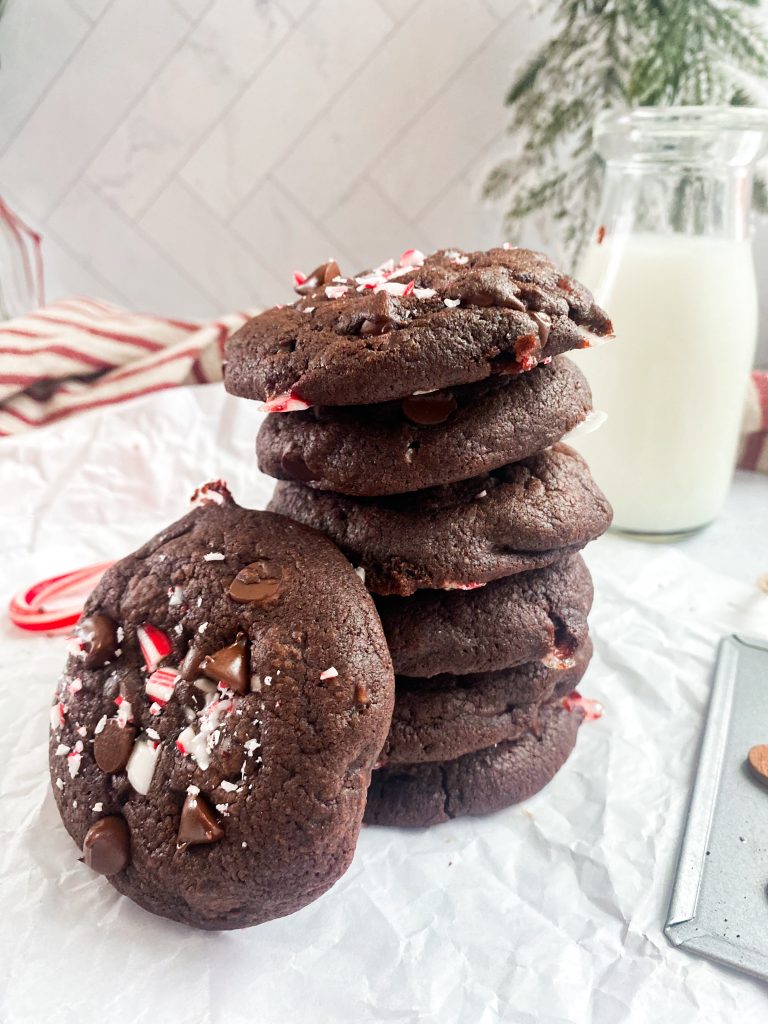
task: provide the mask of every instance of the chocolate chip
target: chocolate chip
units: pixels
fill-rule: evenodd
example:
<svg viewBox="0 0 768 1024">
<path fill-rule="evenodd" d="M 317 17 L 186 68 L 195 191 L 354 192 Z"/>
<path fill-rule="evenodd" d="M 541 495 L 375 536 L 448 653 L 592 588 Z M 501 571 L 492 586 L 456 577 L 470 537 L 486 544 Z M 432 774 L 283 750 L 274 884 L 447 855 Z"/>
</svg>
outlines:
<svg viewBox="0 0 768 1024">
<path fill-rule="evenodd" d="M 179 670 L 179 674 L 182 679 L 186 681 L 190 681 L 196 678 L 199 674 L 200 667 L 205 656 L 200 649 L 193 645 L 189 648 L 182 662 Z"/>
<path fill-rule="evenodd" d="M 368 311 L 364 313 L 364 319 L 359 330 L 360 336 L 376 336 L 391 332 L 396 327 L 398 322 L 394 315 L 394 308 L 392 298 L 387 292 L 381 291 L 373 297 Z"/>
<path fill-rule="evenodd" d="M 289 452 L 284 453 L 281 459 L 281 465 L 286 474 L 292 479 L 305 483 L 313 481 L 317 479 L 316 475 L 310 470 L 302 456 L 297 453 Z"/>
<path fill-rule="evenodd" d="M 520 373 L 522 369 L 514 354 L 509 352 L 502 352 L 490 360 L 491 369 L 493 373 L 513 375 Z"/>
<path fill-rule="evenodd" d="M 80 642 L 82 650 L 85 654 L 85 659 L 84 663 L 87 668 L 95 668 L 103 666 L 114 655 L 118 645 L 117 636 L 117 625 L 107 614 L 96 612 L 81 620 L 74 629 L 74 634 Z"/>
<path fill-rule="evenodd" d="M 208 844 L 221 840 L 224 836 L 224 831 L 218 823 L 212 809 L 202 794 L 191 795 L 186 796 L 182 809 L 177 841 L 181 846 Z"/>
<path fill-rule="evenodd" d="M 539 712 L 539 707 L 537 706 L 532 711 L 529 723 L 529 730 L 536 740 L 541 740 L 543 735 Z"/>
<path fill-rule="evenodd" d="M 359 682 L 355 684 L 354 695 L 354 701 L 357 706 L 366 708 L 370 706 L 371 702 L 369 692 L 365 683 Z"/>
<path fill-rule="evenodd" d="M 136 729 L 129 725 L 121 727 L 116 719 L 111 719 L 106 722 L 102 731 L 95 736 L 93 749 L 94 757 L 99 768 L 106 773 L 115 773 L 125 768 L 133 748 L 136 733 Z"/>
<path fill-rule="evenodd" d="M 435 425 L 445 422 L 458 406 L 456 400 L 450 392 L 443 391 L 422 395 L 413 395 L 402 400 L 401 407 L 404 416 L 416 425 L 424 426 Z"/>
<path fill-rule="evenodd" d="M 309 295 L 319 287 L 330 284 L 337 277 L 341 276 L 341 272 L 338 264 L 335 260 L 331 260 L 318 266 L 309 274 L 304 282 L 300 285 L 295 286 L 294 291 L 302 296 Z"/>
<path fill-rule="evenodd" d="M 204 658 L 200 666 L 203 673 L 210 678 L 218 682 L 222 682 L 237 693 L 246 693 L 249 688 L 248 645 L 244 634 L 238 633 L 235 642 Z"/>
<path fill-rule="evenodd" d="M 461 280 L 458 287 L 454 287 L 448 297 L 461 299 L 462 305 L 471 305 L 479 307 L 502 307 L 525 312 L 526 306 L 516 293 L 509 277 L 501 268 L 481 268 L 470 272 Z"/>
<path fill-rule="evenodd" d="M 759 781 L 764 784 L 768 784 L 768 744 L 761 744 L 752 747 L 749 751 L 748 756 L 748 762 L 752 771 Z"/>
<path fill-rule="evenodd" d="M 125 819 L 119 816 L 107 816 L 97 821 L 88 831 L 84 839 L 83 852 L 85 862 L 92 870 L 109 877 L 121 871 L 130 863 L 130 833 Z"/>
<path fill-rule="evenodd" d="M 283 570 L 281 565 L 273 560 L 263 559 L 252 563 L 240 570 L 230 585 L 229 594 L 232 599 L 240 603 L 265 603 L 276 598 L 282 589 L 282 582 Z"/>
<path fill-rule="evenodd" d="M 529 310 L 528 314 L 532 320 L 536 323 L 538 330 L 539 338 L 541 347 L 544 348 L 548 341 L 551 328 L 551 321 L 547 314 Z"/>
</svg>

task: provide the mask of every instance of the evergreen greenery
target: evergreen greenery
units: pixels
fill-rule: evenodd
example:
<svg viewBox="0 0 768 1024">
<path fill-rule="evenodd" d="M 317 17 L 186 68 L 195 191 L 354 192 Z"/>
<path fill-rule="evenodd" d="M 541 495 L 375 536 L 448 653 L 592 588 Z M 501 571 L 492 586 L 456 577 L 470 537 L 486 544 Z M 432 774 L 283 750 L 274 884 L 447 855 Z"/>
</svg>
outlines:
<svg viewBox="0 0 768 1024">
<path fill-rule="evenodd" d="M 544 0 L 543 11 L 551 11 L 556 35 L 537 52 L 511 86 L 505 101 L 513 112 L 509 130 L 517 145 L 517 155 L 498 163 L 484 181 L 484 196 L 506 202 L 505 227 L 513 238 L 531 215 L 544 213 L 573 259 L 593 227 L 601 191 L 603 166 L 592 145 L 592 129 L 596 116 L 605 109 L 625 109 L 640 105 L 751 104 L 750 80 L 768 77 L 768 35 L 753 11 L 758 0 Z M 765 184 L 757 182 L 754 205 L 765 210 L 768 206 Z"/>
</svg>

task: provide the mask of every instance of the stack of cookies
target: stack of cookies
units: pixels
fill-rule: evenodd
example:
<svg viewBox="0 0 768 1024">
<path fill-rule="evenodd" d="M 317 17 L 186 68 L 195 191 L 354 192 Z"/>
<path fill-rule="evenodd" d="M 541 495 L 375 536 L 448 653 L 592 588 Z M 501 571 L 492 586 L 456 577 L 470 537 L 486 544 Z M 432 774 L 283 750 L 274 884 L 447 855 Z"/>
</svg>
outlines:
<svg viewBox="0 0 768 1024">
<path fill-rule="evenodd" d="M 528 797 L 546 784 L 567 759 L 586 711 L 575 689 L 592 656 L 586 619 L 593 595 L 590 576 L 578 551 L 608 528 L 612 511 L 581 458 L 561 440 L 590 417 L 592 396 L 581 372 L 562 354 L 610 336 L 611 324 L 588 291 L 539 254 L 518 247 L 481 252 L 440 251 L 426 258 L 416 250 L 354 277 L 344 277 L 333 260 L 295 282 L 301 298 L 291 306 L 272 308 L 251 321 L 228 342 L 224 382 L 231 393 L 265 402 L 268 413 L 256 442 L 260 469 L 279 480 L 269 509 L 324 532 L 345 553 L 375 598 L 397 677 L 394 717 L 369 790 L 365 820 L 382 825 L 429 825 L 457 815 L 487 813 Z"/>
</svg>

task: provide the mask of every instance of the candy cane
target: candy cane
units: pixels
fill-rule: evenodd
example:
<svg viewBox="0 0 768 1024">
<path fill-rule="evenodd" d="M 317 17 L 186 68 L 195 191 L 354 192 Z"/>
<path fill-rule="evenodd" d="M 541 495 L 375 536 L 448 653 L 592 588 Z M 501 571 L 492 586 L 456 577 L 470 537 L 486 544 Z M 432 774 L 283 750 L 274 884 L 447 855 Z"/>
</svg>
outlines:
<svg viewBox="0 0 768 1024">
<path fill-rule="evenodd" d="M 86 597 L 96 585 L 105 571 L 114 563 L 109 561 L 90 566 L 38 582 L 19 591 L 9 602 L 9 615 L 12 622 L 21 629 L 36 632 L 58 633 L 67 630 L 78 620 Z M 51 601 L 72 597 L 71 601 L 55 609 L 50 607 Z"/>
</svg>

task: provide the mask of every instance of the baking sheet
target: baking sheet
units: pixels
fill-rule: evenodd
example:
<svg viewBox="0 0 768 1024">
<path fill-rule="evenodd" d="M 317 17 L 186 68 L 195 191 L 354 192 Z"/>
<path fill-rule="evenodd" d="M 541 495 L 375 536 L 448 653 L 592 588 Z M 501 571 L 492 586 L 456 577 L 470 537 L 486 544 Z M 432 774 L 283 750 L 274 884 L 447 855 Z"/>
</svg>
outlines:
<svg viewBox="0 0 768 1024">
<path fill-rule="evenodd" d="M 645 545 L 608 536 L 587 549 L 598 592 L 592 620 L 596 655 L 583 689 L 606 704 L 605 718 L 582 728 L 575 754 L 550 786 L 526 804 L 484 819 L 464 819 L 421 832 L 365 828 L 351 870 L 331 892 L 295 916 L 239 933 L 201 934 L 144 913 L 81 865 L 49 794 L 46 760 L 48 705 L 64 658 L 63 641 L 19 634 L 3 620 L 0 630 L 0 1015 L 1 1024 L 150 1024 L 342 1022 L 596 1022 L 766 1021 L 768 990 L 763 983 L 674 948 L 662 933 L 718 641 L 725 633 L 768 635 L 768 599 L 754 581 L 768 566 L 768 479 L 743 475 L 725 515 L 711 532 L 682 545 Z M 242 504 L 264 504 L 272 484 L 257 475 L 252 443 L 259 417 L 249 403 L 230 399 L 215 386 L 163 393 L 0 444 L 0 572 L 2 605 L 20 584 L 125 553 L 184 511 L 193 487 L 206 478 L 226 476 Z"/>
<path fill-rule="evenodd" d="M 745 759 L 752 745 L 768 742 L 768 642 L 733 635 L 721 641 L 697 773 L 684 834 L 665 934 L 674 944 L 768 980 L 768 790 L 753 775 Z"/>
</svg>

